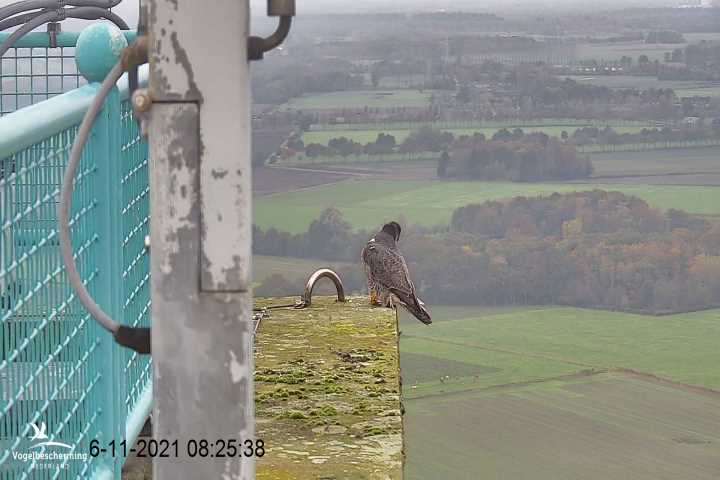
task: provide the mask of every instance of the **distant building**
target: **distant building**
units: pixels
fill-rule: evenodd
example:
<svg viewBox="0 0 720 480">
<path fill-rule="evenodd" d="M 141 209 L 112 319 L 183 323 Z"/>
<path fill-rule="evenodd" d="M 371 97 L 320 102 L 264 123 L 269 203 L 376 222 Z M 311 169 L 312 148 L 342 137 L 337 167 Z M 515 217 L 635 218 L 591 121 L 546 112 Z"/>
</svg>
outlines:
<svg viewBox="0 0 720 480">
<path fill-rule="evenodd" d="M 695 127 L 698 123 L 700 119 L 699 117 L 685 117 L 682 123 L 686 126 L 691 127 Z"/>
<path fill-rule="evenodd" d="M 720 6 L 720 0 L 696 0 L 679 6 L 679 8 L 711 8 Z"/>
</svg>

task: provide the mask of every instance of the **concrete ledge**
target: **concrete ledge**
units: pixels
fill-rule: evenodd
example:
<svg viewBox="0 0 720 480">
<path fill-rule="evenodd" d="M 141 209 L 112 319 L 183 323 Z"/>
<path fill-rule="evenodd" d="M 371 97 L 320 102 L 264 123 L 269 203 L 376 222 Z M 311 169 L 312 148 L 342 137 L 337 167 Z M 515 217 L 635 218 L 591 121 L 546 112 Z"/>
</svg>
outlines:
<svg viewBox="0 0 720 480">
<path fill-rule="evenodd" d="M 403 461 L 402 411 L 399 369 L 398 328 L 396 315 L 393 310 L 371 307 L 366 298 L 355 297 L 342 304 L 329 297 L 313 298 L 313 307 L 306 310 L 283 309 L 270 311 L 270 317 L 263 320 L 255 340 L 256 435 L 265 442 L 266 454 L 257 460 L 257 480 L 361 479 L 402 479 Z M 292 303 L 292 299 L 256 299 L 256 307 Z"/>
</svg>

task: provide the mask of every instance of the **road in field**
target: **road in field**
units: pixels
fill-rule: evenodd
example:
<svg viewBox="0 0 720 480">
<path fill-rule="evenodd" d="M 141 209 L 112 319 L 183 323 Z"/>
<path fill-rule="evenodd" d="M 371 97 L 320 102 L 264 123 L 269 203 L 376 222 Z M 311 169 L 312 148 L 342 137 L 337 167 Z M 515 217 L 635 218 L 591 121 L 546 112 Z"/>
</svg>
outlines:
<svg viewBox="0 0 720 480">
<path fill-rule="evenodd" d="M 338 182 L 349 178 L 354 175 L 329 170 L 318 170 L 302 169 L 286 167 L 253 167 L 253 195 L 260 196 L 283 192 L 294 191 L 310 187 Z"/>
</svg>

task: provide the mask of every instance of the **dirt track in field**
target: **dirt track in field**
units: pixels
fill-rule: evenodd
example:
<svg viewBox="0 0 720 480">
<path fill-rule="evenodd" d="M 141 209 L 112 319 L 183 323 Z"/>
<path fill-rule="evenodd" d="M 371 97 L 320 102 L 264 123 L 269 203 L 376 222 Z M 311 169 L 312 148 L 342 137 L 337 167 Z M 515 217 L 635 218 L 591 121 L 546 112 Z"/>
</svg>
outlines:
<svg viewBox="0 0 720 480">
<path fill-rule="evenodd" d="M 253 192 L 255 196 L 260 196 L 293 191 L 326 184 L 334 183 L 345 180 L 351 177 L 352 175 L 338 171 L 329 170 L 307 169 L 284 167 L 256 167 L 253 171 Z"/>
</svg>

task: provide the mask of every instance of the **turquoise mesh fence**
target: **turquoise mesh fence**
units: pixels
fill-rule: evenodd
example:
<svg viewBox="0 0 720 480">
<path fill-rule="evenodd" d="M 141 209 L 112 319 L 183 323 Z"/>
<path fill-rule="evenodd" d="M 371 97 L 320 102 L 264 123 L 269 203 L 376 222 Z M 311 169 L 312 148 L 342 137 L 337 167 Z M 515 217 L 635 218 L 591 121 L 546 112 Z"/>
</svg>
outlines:
<svg viewBox="0 0 720 480">
<path fill-rule="evenodd" d="M 88 85 L 0 118 L 0 480 L 21 479 L 73 479 L 104 475 L 108 478 L 119 478 L 123 459 L 106 454 L 90 457 L 90 442 L 133 441 L 149 411 L 152 392 L 150 359 L 118 347 L 109 334 L 100 328 L 77 301 L 67 281 L 59 255 L 56 219 L 59 186 L 79 123 L 98 85 Z M 148 155 L 147 145 L 140 135 L 124 88 L 111 93 L 88 141 L 77 177 L 71 222 L 73 244 L 81 276 L 98 303 L 116 319 L 128 325 L 149 326 L 150 304 L 149 256 L 144 243 L 149 228 Z M 65 443 L 69 447 L 39 446 L 35 428 L 44 429 L 49 441 Z M 59 459 L 49 460 L 22 457 L 29 452 L 66 454 Z"/>
<path fill-rule="evenodd" d="M 52 48 L 47 33 L 35 32 L 27 35 L 18 41 L 15 47 L 8 50 L 0 60 L 0 116 L 82 86 L 87 82 L 78 72 L 75 62 L 75 44 L 78 37 L 77 33 L 69 32 L 59 33 Z M 0 33 L 0 42 L 6 38 L 10 33 Z"/>
</svg>

